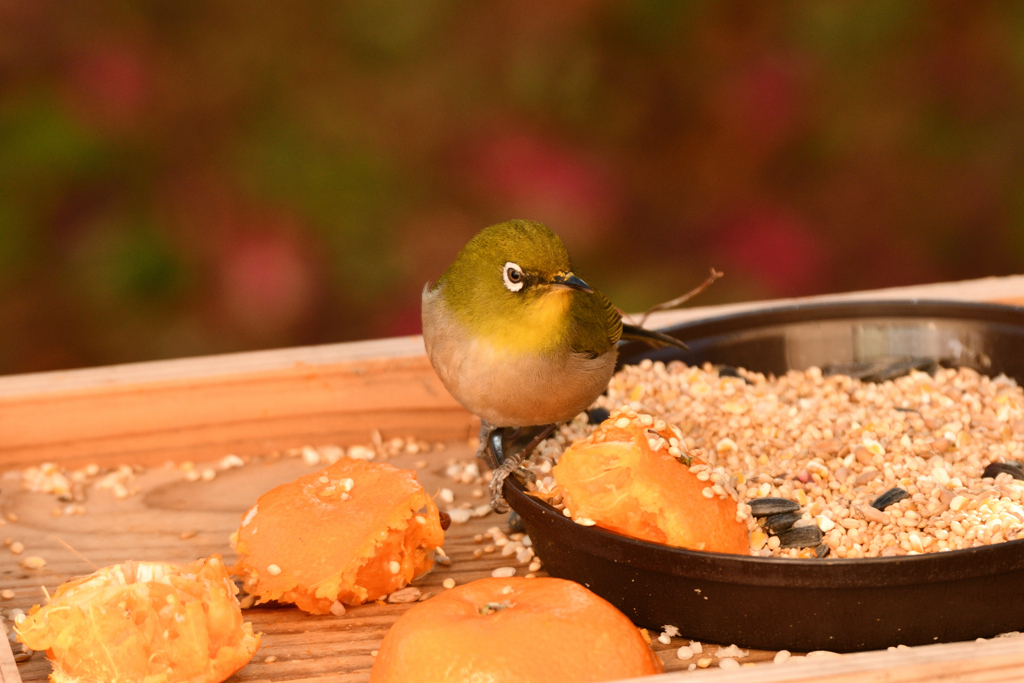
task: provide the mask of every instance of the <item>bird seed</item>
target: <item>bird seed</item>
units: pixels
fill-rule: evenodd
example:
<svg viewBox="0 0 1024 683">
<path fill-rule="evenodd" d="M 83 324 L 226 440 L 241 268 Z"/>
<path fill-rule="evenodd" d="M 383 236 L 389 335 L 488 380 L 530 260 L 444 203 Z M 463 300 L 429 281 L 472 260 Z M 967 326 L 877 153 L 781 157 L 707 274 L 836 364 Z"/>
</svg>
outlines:
<svg viewBox="0 0 1024 683">
<path fill-rule="evenodd" d="M 710 363 L 700 367 L 645 361 L 619 370 L 593 408 L 605 409 L 618 423 L 645 425 L 649 418 L 675 426 L 680 436 L 666 446 L 684 457 L 703 459 L 690 468 L 705 485 L 701 493 L 708 498 L 731 498 L 737 502 L 737 518 L 748 525 L 751 555 L 802 558 L 822 556 L 845 558 L 898 556 L 967 548 L 1024 537 L 1024 408 L 1024 390 L 1007 376 L 988 377 L 968 368 L 939 368 L 932 374 L 919 371 L 885 382 L 873 383 L 812 368 L 775 377 L 745 370 L 721 375 Z M 551 469 L 565 447 L 594 431 L 585 413 L 538 446 L 528 466 L 537 478 L 528 487 L 565 512 Z M 765 530 L 751 508 L 767 497 L 793 502 L 789 505 L 766 504 L 768 509 L 780 511 L 795 504 L 799 516 L 786 543 Z M 810 525 L 821 531 L 820 543 L 800 529 Z"/>
</svg>

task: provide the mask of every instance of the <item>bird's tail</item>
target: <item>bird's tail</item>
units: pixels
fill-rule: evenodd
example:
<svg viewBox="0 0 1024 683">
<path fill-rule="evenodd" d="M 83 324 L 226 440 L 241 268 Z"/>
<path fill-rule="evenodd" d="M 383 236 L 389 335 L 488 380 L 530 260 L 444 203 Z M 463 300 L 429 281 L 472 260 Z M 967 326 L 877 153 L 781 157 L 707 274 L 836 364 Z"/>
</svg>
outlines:
<svg viewBox="0 0 1024 683">
<path fill-rule="evenodd" d="M 626 339 L 642 341 L 656 348 L 667 346 L 674 346 L 683 350 L 689 350 L 688 346 L 680 340 L 661 332 L 629 324 L 623 323 L 622 328 L 622 337 Z"/>
</svg>

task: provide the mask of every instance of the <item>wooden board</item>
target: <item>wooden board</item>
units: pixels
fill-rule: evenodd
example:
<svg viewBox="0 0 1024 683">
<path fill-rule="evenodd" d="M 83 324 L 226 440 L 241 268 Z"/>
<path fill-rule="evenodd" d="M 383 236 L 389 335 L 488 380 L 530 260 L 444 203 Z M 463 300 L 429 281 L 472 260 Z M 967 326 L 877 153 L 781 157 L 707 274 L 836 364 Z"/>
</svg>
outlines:
<svg viewBox="0 0 1024 683">
<path fill-rule="evenodd" d="M 0 377 L 0 469 L 25 466 L 43 461 L 159 464 L 167 460 L 216 458 L 225 452 L 255 454 L 305 443 L 359 443 L 367 441 L 371 430 L 378 429 L 384 437 L 412 434 L 430 441 L 462 439 L 475 432 L 475 421 L 449 396 L 428 365 L 419 336 L 391 339 L 144 363 L 98 368 Z M 1024 276 L 1008 277 L 815 297 L 692 308 L 653 315 L 648 326 L 664 326 L 694 319 L 794 303 L 874 299 L 940 299 L 1024 303 Z"/>
<path fill-rule="evenodd" d="M 90 463 L 147 465 L 134 482 L 140 492 L 121 501 L 104 491 L 90 491 L 84 516 L 53 516 L 58 503 L 51 495 L 25 492 L 10 473 L 1 480 L 0 514 L 15 516 L 0 527 L 0 537 L 23 542 L 27 549 L 20 557 L 0 548 L 0 588 L 14 588 L 15 598 L 0 605 L 27 609 L 66 579 L 126 559 L 188 561 L 217 552 L 232 560 L 227 537 L 261 492 L 313 469 L 299 458 L 257 459 L 242 468 L 222 471 L 211 481 L 187 481 L 180 468 L 162 463 L 219 458 L 231 452 L 247 456 L 324 443 L 348 445 L 401 436 L 448 443 L 446 450 L 395 458 L 395 464 L 411 467 L 426 460 L 419 477 L 431 493 L 445 486 L 456 491 L 456 502 L 481 503 L 471 493 L 480 486 L 454 483 L 443 474 L 449 460 L 472 458 L 466 439 L 475 433 L 476 421 L 449 397 L 426 362 L 418 337 L 0 378 L 0 469 L 12 470 L 48 460 L 75 467 Z M 256 629 L 265 633 L 264 644 L 254 660 L 231 680 L 243 681 L 365 681 L 384 632 L 407 606 L 372 604 L 350 610 L 344 617 L 311 617 L 291 608 L 258 608 L 247 612 Z M 1010 638 L 977 644 L 965 643 L 786 664 L 666 675 L 665 681 L 694 676 L 733 681 L 829 681 L 1020 680 L 1024 659 L 1024 638 Z M 475 536 L 504 521 L 493 514 L 450 529 L 445 546 L 454 561 L 415 582 L 426 592 L 439 592 L 444 577 L 463 582 L 488 575 L 496 567 L 516 564 L 494 552 L 475 559 Z M 1024 276 L 826 297 L 813 300 L 928 298 L 1024 303 Z M 0 675 L 3 681 L 44 680 L 50 668 L 39 653 L 14 671 L 10 653 L 0 648 Z M 658 314 L 651 322 L 660 325 L 792 301 L 705 308 Z M 686 669 L 674 652 L 686 639 L 676 639 L 669 645 L 654 644 L 668 671 Z M 18 561 L 29 554 L 46 558 L 46 568 L 23 570 Z M 743 662 L 768 662 L 775 653 L 752 652 Z"/>
<path fill-rule="evenodd" d="M 22 542 L 26 548 L 19 557 L 0 549 L 0 569 L 5 587 L 14 588 L 16 597 L 2 605 L 26 610 L 43 600 L 43 587 L 52 592 L 62 581 L 127 559 L 184 563 L 219 552 L 229 564 L 235 561 L 227 538 L 261 493 L 316 469 L 297 456 L 254 460 L 243 467 L 219 471 L 212 481 L 188 481 L 180 467 L 161 466 L 139 473 L 134 483 L 139 492 L 119 501 L 108 492 L 89 489 L 85 515 L 53 516 L 53 511 L 61 506 L 52 495 L 19 491 L 17 479 L 9 475 L 4 481 L 3 516 L 13 513 L 18 520 L 0 527 L 0 536 Z M 316 678 L 327 681 L 366 681 L 373 659 L 371 652 L 378 648 L 386 629 L 408 606 L 377 603 L 351 608 L 344 617 L 308 615 L 292 607 L 252 608 L 245 613 L 256 630 L 264 633 L 263 644 L 253 661 L 232 679 L 238 681 L 300 681 Z M 446 535 L 445 550 L 452 560 L 451 567 L 439 566 L 413 584 L 430 594 L 443 591 L 442 582 L 450 576 L 459 584 L 487 576 L 496 568 L 514 566 L 521 577 L 529 570 L 488 541 L 478 542 L 473 539 L 495 525 L 505 529 L 507 516 L 492 513 L 464 524 L 453 524 Z M 465 443 L 452 443 L 442 451 L 397 457 L 388 461 L 399 467 L 419 467 L 417 477 L 432 494 L 448 487 L 455 494 L 455 504 L 481 505 L 485 485 L 455 482 L 444 473 L 450 461 L 472 462 L 474 453 Z M 24 681 L 43 681 L 51 668 L 40 653 L 19 667 Z M 684 669 L 688 663 L 675 658 L 675 650 L 687 640 L 675 639 L 673 646 L 655 643 L 669 670 Z M 25 570 L 17 562 L 30 554 L 45 558 L 48 564 L 42 570 Z M 765 661 L 775 653 L 754 652 L 749 661 Z M 474 550 L 486 550 L 491 545 L 493 551 L 474 558 Z M 267 656 L 277 657 L 277 662 L 265 663 Z"/>
<path fill-rule="evenodd" d="M 265 352 L 77 371 L 0 378 L 0 466 L 18 467 L 49 460 L 72 464 L 117 464 L 127 462 L 151 465 L 173 460 L 214 458 L 228 452 L 255 454 L 306 443 L 365 443 L 374 428 L 389 438 L 400 432 L 432 441 L 466 437 L 474 429 L 471 417 L 448 395 L 423 355 L 422 341 L 395 340 L 380 343 L 383 358 L 369 359 L 348 345 L 273 353 Z"/>
</svg>

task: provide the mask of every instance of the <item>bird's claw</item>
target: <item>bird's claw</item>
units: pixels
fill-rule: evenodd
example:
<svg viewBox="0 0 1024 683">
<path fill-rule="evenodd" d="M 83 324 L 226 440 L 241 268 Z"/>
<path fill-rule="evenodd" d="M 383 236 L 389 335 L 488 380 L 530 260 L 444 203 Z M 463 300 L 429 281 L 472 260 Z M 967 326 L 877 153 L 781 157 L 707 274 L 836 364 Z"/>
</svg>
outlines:
<svg viewBox="0 0 1024 683">
<path fill-rule="evenodd" d="M 499 428 L 492 428 L 487 440 L 490 446 L 489 452 L 496 466 L 492 466 L 492 477 L 489 485 L 491 506 L 496 512 L 503 513 L 508 511 L 509 507 L 503 496 L 503 486 L 505 481 L 519 466 L 522 461 L 522 454 L 506 456 L 504 450 L 503 430 Z"/>
<path fill-rule="evenodd" d="M 491 507 L 497 512 L 502 513 L 508 511 L 509 507 L 503 496 L 504 481 L 518 469 L 526 479 L 533 481 L 537 476 L 521 465 L 537 446 L 554 431 L 556 425 L 549 425 L 536 434 L 526 446 L 517 452 L 505 455 L 503 430 L 488 424 L 486 434 L 483 424 L 481 430 L 481 449 L 487 453 L 483 456 L 492 467 L 492 476 L 489 486 Z M 519 433 L 518 429 L 513 436 Z"/>
<path fill-rule="evenodd" d="M 518 463 L 514 464 L 512 468 L 508 468 L 509 462 L 506 462 L 500 467 L 492 472 L 492 478 L 489 485 L 490 495 L 490 505 L 495 512 L 502 513 L 507 512 L 510 508 L 503 495 L 503 486 L 505 481 L 512 473 L 517 466 L 518 468 Z"/>
</svg>

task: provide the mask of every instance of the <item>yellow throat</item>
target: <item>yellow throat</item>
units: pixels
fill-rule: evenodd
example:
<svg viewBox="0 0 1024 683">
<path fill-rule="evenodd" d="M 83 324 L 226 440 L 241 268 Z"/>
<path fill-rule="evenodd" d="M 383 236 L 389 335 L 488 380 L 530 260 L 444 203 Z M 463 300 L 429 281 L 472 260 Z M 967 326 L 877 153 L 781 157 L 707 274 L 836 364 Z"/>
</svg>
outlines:
<svg viewBox="0 0 1024 683">
<path fill-rule="evenodd" d="M 514 315 L 493 315 L 478 329 L 479 339 L 500 354 L 539 354 L 555 351 L 567 342 L 569 328 L 569 309 L 573 299 L 571 289 L 556 287 L 517 308 Z"/>
</svg>

